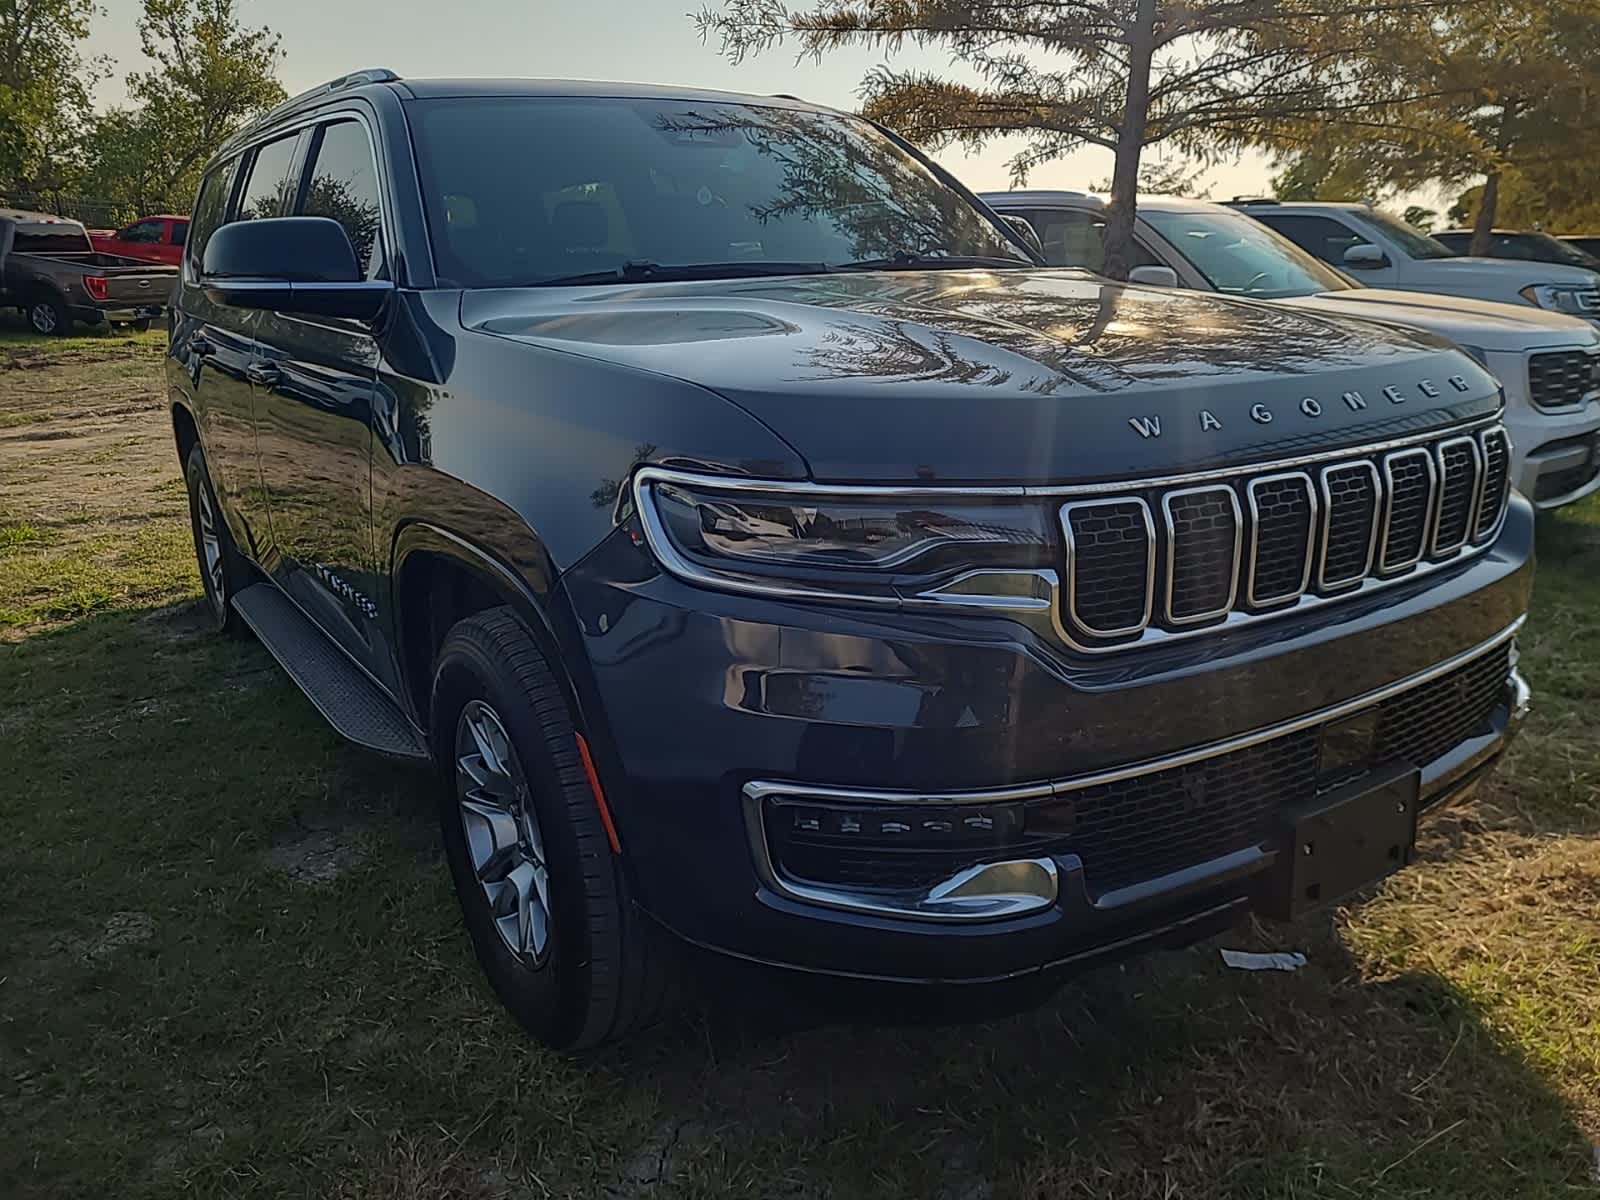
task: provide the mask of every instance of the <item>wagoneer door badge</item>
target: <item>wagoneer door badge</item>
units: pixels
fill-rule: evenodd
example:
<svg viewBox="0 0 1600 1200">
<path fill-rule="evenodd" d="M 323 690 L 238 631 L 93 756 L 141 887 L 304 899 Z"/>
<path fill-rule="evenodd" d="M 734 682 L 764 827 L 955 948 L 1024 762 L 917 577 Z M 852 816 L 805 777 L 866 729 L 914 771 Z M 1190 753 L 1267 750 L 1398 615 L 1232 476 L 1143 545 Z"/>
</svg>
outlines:
<svg viewBox="0 0 1600 1200">
<path fill-rule="evenodd" d="M 1162 437 L 1162 423 L 1159 415 L 1128 417 L 1128 424 L 1143 440 Z M 1308 419 L 1319 419 L 1325 412 L 1324 402 L 1313 396 L 1305 396 L 1294 406 Z M 1362 392 L 1351 390 L 1342 392 L 1339 399 L 1348 410 L 1356 412 L 1366 409 L 1369 403 Z M 1223 429 L 1223 423 L 1211 409 L 1201 408 L 1196 416 L 1202 432 L 1212 432 Z M 1248 411 L 1250 418 L 1259 424 L 1270 424 L 1275 418 L 1275 410 L 1263 403 L 1254 403 Z M 1392 404 L 1403 404 L 1409 399 L 1404 389 L 1398 386 L 1388 385 L 1380 389 L 1380 396 Z M 1442 391 L 1430 378 L 1416 381 L 1415 387 L 1425 398 L 1438 398 Z M 1462 394 L 1471 390 L 1470 382 L 1462 375 L 1451 375 L 1447 382 L 1453 390 Z"/>
</svg>

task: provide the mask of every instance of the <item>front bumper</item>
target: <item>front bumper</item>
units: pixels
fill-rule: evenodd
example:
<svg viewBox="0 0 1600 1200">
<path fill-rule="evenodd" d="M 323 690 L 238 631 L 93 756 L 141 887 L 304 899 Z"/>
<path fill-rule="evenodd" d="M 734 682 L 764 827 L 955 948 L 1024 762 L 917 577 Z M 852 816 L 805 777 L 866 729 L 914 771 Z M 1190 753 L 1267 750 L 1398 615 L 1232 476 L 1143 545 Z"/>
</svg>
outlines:
<svg viewBox="0 0 1600 1200">
<path fill-rule="evenodd" d="M 1424 581 L 1279 621 L 1097 662 L 1074 657 L 1007 620 L 857 612 L 710 593 L 639 568 L 637 553 L 618 538 L 568 574 L 564 581 L 593 675 L 590 702 L 607 728 L 615 769 L 607 790 L 642 905 L 690 942 L 743 959 L 834 975 L 919 982 L 978 982 L 1027 975 L 1143 945 L 1195 937 L 1250 910 L 1277 852 L 1257 831 L 1222 833 L 1169 869 L 1164 860 L 1142 874 L 1096 870 L 1068 847 L 1026 854 L 985 854 L 934 882 L 902 889 L 822 886 L 792 876 L 774 858 L 762 807 L 774 796 L 838 796 L 876 804 L 1030 802 L 1209 761 L 1318 728 L 1440 679 L 1461 662 L 1509 647 L 1529 598 L 1532 509 L 1517 500 L 1490 551 Z M 1424 804 L 1438 802 L 1464 787 L 1507 745 L 1525 707 L 1525 689 L 1504 657 L 1487 717 L 1421 767 Z"/>
</svg>

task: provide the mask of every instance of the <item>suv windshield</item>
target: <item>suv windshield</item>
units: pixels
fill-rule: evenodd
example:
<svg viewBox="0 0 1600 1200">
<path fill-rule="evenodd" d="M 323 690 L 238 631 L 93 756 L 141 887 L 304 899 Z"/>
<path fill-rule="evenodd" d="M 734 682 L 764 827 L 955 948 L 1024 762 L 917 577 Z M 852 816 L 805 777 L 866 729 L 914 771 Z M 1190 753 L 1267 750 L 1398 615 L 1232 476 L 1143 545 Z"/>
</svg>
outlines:
<svg viewBox="0 0 1600 1200">
<path fill-rule="evenodd" d="M 1032 265 L 1015 243 L 961 194 L 942 183 L 923 163 L 865 121 L 825 112 L 712 101 L 491 97 L 414 102 L 409 106 L 438 274 L 457 287 L 515 286 L 573 280 L 608 271 L 630 278 L 671 277 L 672 268 L 702 267 L 701 276 L 828 270 L 871 259 L 913 269 L 938 266 L 937 258 L 999 260 L 995 265 Z"/>
<path fill-rule="evenodd" d="M 1142 206 L 1138 216 L 1155 229 L 1219 292 L 1270 299 L 1350 289 L 1354 282 L 1254 219 L 1231 212 L 1180 212 Z"/>
<path fill-rule="evenodd" d="M 1436 259 L 1456 257 L 1456 253 L 1444 245 L 1402 221 L 1381 210 L 1350 210 L 1350 215 L 1359 223 L 1377 231 L 1399 245 L 1411 259 Z"/>
</svg>

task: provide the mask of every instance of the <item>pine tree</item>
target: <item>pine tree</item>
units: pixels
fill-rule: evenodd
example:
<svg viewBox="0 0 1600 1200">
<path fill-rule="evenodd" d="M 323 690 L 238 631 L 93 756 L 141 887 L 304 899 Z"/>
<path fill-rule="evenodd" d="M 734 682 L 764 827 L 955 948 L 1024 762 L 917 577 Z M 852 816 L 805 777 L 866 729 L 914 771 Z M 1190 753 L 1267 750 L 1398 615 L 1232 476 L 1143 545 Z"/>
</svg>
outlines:
<svg viewBox="0 0 1600 1200">
<path fill-rule="evenodd" d="M 869 73 L 862 85 L 863 113 L 930 149 L 958 143 L 974 149 L 997 137 L 1022 134 L 1027 144 L 1009 165 L 1014 182 L 1023 183 L 1032 168 L 1086 145 L 1105 147 L 1115 155 L 1105 236 L 1107 274 L 1123 279 L 1129 262 L 1141 152 L 1159 144 L 1203 159 L 1256 142 L 1264 133 L 1326 110 L 1365 85 L 1364 74 L 1379 69 L 1370 55 L 1356 53 L 1348 33 L 1362 27 L 1345 19 L 1352 11 L 1370 11 L 1373 0 L 1357 8 L 1354 0 L 819 0 L 810 11 L 791 10 L 783 0 L 728 0 L 696 17 L 702 38 L 717 40 L 724 54 L 735 62 L 790 41 L 815 58 L 848 45 L 895 51 L 909 43 L 944 48 L 976 83 L 885 65 Z"/>
</svg>

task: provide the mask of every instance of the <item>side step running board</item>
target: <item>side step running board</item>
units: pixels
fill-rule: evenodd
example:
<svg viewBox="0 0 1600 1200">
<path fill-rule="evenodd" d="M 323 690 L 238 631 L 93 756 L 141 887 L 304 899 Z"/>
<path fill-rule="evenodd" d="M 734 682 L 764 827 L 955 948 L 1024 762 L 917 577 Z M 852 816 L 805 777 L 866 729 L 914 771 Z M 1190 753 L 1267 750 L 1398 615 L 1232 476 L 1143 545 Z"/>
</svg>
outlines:
<svg viewBox="0 0 1600 1200">
<path fill-rule="evenodd" d="M 257 583 L 235 594 L 231 603 L 249 627 L 335 730 L 352 742 L 378 752 L 403 759 L 426 760 L 427 750 L 417 731 L 397 706 L 273 583 Z"/>
</svg>

